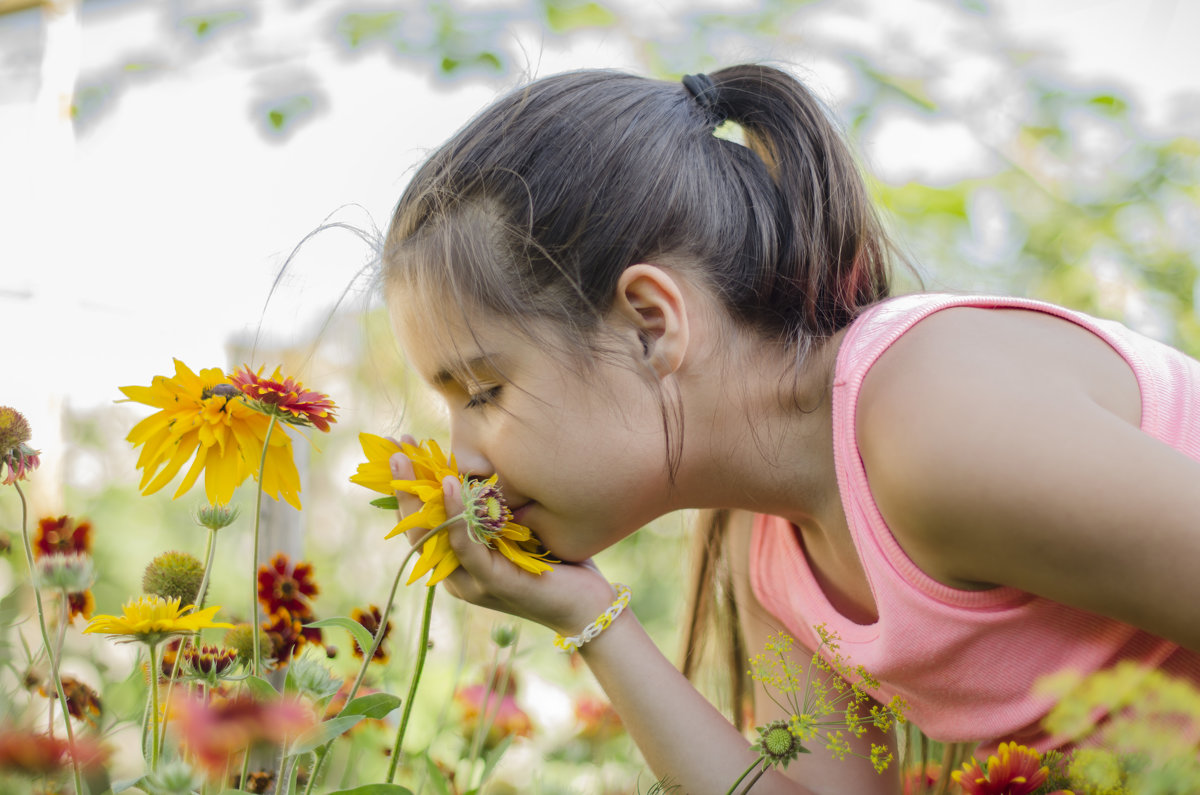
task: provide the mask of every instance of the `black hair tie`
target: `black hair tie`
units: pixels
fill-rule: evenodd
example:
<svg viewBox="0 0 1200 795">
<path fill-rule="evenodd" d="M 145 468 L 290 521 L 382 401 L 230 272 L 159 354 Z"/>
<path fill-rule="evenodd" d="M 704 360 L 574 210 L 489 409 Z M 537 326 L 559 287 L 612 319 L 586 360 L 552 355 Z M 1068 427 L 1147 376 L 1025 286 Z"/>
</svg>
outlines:
<svg viewBox="0 0 1200 795">
<path fill-rule="evenodd" d="M 682 84 L 695 102 L 719 123 L 725 120 L 724 114 L 720 113 L 717 108 L 717 89 L 712 78 L 708 75 L 703 73 L 692 75 L 683 75 Z"/>
</svg>

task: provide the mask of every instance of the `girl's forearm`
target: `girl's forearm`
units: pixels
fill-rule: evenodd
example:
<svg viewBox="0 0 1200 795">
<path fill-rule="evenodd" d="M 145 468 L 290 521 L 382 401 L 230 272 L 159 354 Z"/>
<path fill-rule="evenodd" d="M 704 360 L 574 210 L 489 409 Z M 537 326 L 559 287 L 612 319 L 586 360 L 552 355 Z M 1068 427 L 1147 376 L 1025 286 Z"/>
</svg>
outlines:
<svg viewBox="0 0 1200 795">
<path fill-rule="evenodd" d="M 657 778 L 668 785 L 678 785 L 681 792 L 696 795 L 724 794 L 756 757 L 743 736 L 712 704 L 708 702 L 660 651 L 628 609 L 597 637 L 579 650 Z M 811 792 L 772 769 L 754 785 L 754 794 L 782 793 L 807 795 Z"/>
</svg>

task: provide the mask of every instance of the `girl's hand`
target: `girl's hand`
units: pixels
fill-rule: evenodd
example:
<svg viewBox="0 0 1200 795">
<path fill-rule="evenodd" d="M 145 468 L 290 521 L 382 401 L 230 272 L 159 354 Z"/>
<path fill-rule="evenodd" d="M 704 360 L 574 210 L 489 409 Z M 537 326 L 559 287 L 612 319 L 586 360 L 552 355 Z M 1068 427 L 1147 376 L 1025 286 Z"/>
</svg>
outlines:
<svg viewBox="0 0 1200 795">
<path fill-rule="evenodd" d="M 616 594 L 613 588 L 590 560 L 578 564 L 554 563 L 553 570 L 537 575 L 524 571 L 496 551 L 471 540 L 464 521 L 456 521 L 447 530 L 449 543 L 461 565 L 442 582 L 450 593 L 470 603 L 534 621 L 564 635 L 574 635 L 606 609 Z M 462 506 L 461 483 L 453 476 L 443 480 L 443 492 L 448 515 L 453 516 Z M 396 479 L 414 479 L 412 462 L 402 453 L 396 453 L 390 461 L 392 476 Z M 396 492 L 401 519 L 419 510 L 422 502 L 411 494 Z M 410 543 L 415 543 L 429 531 L 415 528 L 407 533 Z M 416 445 L 414 437 L 403 435 L 401 442 Z"/>
</svg>

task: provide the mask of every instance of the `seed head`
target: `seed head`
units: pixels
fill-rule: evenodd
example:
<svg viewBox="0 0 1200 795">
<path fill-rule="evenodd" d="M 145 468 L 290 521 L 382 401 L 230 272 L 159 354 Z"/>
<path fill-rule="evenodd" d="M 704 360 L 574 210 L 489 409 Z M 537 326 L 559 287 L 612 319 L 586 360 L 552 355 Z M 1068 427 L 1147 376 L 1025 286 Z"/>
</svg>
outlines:
<svg viewBox="0 0 1200 795">
<path fill-rule="evenodd" d="M 159 596 L 167 600 L 178 599 L 181 605 L 191 605 L 196 603 L 204 573 L 204 567 L 196 557 L 186 552 L 169 551 L 155 558 L 146 568 L 143 579 L 143 589 L 145 593 Z"/>
</svg>

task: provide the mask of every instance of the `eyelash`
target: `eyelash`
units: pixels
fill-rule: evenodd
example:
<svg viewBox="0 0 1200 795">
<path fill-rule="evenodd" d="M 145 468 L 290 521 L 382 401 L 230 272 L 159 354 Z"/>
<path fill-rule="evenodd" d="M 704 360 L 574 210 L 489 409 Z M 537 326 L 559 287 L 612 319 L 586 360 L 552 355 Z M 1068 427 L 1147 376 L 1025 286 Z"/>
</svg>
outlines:
<svg viewBox="0 0 1200 795">
<path fill-rule="evenodd" d="M 494 402 L 497 398 L 501 390 L 501 386 L 495 386 L 474 394 L 470 395 L 466 405 L 468 409 L 481 407 Z"/>
</svg>

